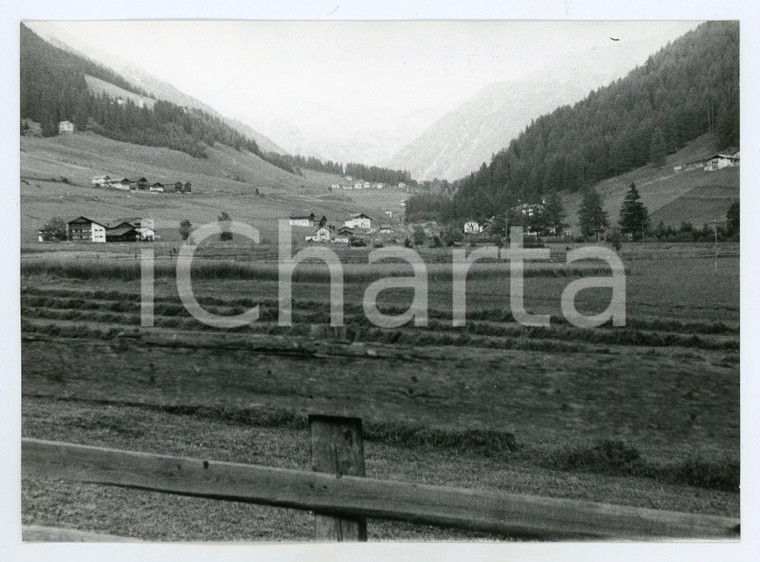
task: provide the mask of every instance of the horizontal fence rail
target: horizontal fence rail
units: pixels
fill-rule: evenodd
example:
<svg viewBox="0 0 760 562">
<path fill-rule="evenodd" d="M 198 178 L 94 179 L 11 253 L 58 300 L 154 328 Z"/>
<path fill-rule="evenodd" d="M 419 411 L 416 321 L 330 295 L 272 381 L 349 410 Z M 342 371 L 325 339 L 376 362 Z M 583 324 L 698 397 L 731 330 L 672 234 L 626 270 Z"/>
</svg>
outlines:
<svg viewBox="0 0 760 562">
<path fill-rule="evenodd" d="M 312 511 L 333 517 L 386 519 L 459 528 L 505 535 L 534 537 L 546 539 L 664 540 L 671 539 L 739 539 L 739 520 L 727 517 L 684 513 L 490 491 L 472 490 L 330 474 L 126 451 L 25 438 L 22 442 L 22 474 L 26 477 L 39 476 L 206 498 L 268 505 Z"/>
</svg>

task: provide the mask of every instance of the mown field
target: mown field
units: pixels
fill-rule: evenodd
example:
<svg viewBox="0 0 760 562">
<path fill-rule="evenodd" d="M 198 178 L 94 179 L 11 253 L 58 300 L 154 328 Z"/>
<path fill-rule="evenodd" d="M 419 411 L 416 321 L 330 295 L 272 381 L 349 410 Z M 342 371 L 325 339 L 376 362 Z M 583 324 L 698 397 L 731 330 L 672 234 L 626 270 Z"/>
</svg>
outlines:
<svg viewBox="0 0 760 562">
<path fill-rule="evenodd" d="M 701 247 L 641 246 L 625 250 L 628 326 L 577 329 L 560 318 L 560 294 L 572 280 L 609 273 L 595 264 L 564 265 L 564 247 L 552 249 L 552 263 L 526 267 L 526 308 L 532 312 L 552 315 L 549 328 L 527 328 L 516 323 L 509 312 L 509 268 L 501 262 L 473 265 L 468 280 L 468 314 L 465 328 L 451 327 L 451 274 L 443 252 L 426 254 L 429 263 L 429 319 L 427 327 L 376 328 L 366 319 L 360 301 L 368 285 L 382 276 L 410 274 L 405 265 L 368 266 L 355 263 L 344 266 L 347 342 L 311 339 L 310 326 L 329 322 L 329 278 L 323 265 L 301 264 L 295 277 L 292 327 L 278 326 L 277 264 L 220 257 L 216 247 L 194 265 L 194 292 L 205 309 L 221 315 L 238 314 L 258 303 L 262 315 L 254 325 L 223 331 L 203 325 L 189 315 L 179 301 L 171 259 L 156 261 L 155 328 L 140 328 L 139 262 L 107 256 L 63 259 L 47 252 L 31 252 L 21 263 L 23 436 L 120 448 L 309 469 L 308 413 L 359 415 L 364 421 L 368 476 L 733 516 L 739 515 L 739 263 L 737 246 L 721 248 L 717 273 Z M 153 540 L 309 540 L 313 532 L 310 514 L 27 478 L 22 482 L 23 523 L 77 528 Z M 494 537 L 392 523 L 371 523 L 370 540 L 430 540 L 489 539 Z M 402 312 L 411 301 L 410 290 L 383 291 L 378 304 L 388 315 Z M 588 314 L 606 309 L 610 296 L 604 289 L 581 292 L 577 307 Z"/>
</svg>

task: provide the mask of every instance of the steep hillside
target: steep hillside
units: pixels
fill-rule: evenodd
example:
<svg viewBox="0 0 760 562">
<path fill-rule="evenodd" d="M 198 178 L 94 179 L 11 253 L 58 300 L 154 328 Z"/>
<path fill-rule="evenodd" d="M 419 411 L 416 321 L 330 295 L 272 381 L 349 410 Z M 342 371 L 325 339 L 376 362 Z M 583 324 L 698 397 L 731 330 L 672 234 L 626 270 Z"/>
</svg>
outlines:
<svg viewBox="0 0 760 562">
<path fill-rule="evenodd" d="M 36 240 L 35 232 L 54 216 L 71 217 L 84 215 L 105 220 L 128 216 L 144 215 L 155 219 L 158 234 L 165 240 L 179 240 L 178 223 L 187 217 L 195 226 L 215 220 L 221 211 L 227 211 L 235 219 L 255 225 L 270 242 L 274 239 L 278 219 L 305 211 L 326 215 L 330 220 L 339 223 L 355 212 L 364 212 L 379 218 L 385 208 L 398 208 L 398 203 L 408 194 L 392 190 L 351 191 L 351 195 L 330 193 L 327 186 L 340 180 L 337 176 L 305 170 L 302 178 L 270 165 L 253 154 L 220 145 L 209 149 L 207 159 L 199 159 L 175 150 L 142 146 L 107 139 L 89 132 L 46 138 L 21 137 L 21 237 L 23 245 Z M 136 179 L 143 176 L 150 180 L 172 185 L 176 181 L 191 181 L 194 192 L 190 195 L 129 192 L 91 187 L 90 179 L 99 174 Z"/>
<path fill-rule="evenodd" d="M 526 82 L 502 82 L 485 87 L 462 105 L 437 121 L 419 137 L 398 152 L 388 161 L 389 165 L 403 169 L 409 169 L 414 177 L 425 180 L 437 178 L 453 181 L 475 170 L 484 162 L 488 162 L 510 139 L 515 137 L 531 120 L 563 104 L 578 101 L 591 89 L 579 81 L 569 80 L 560 84 L 548 84 L 539 79 Z"/>
<path fill-rule="evenodd" d="M 494 156 L 490 164 L 454 183 L 454 196 L 436 201 L 411 200 L 406 213 L 426 214 L 431 203 L 438 207 L 440 219 L 445 222 L 488 217 L 521 203 L 537 202 L 553 192 L 577 192 L 606 179 L 618 177 L 648 164 L 658 171 L 666 162 L 666 157 L 705 133 L 713 133 L 715 141 L 714 148 L 721 150 L 739 146 L 739 26 L 737 22 L 707 22 L 677 40 L 648 59 L 645 64 L 607 87 L 595 91 L 573 106 L 564 106 L 537 119 L 504 149 Z"/>
<path fill-rule="evenodd" d="M 210 106 L 182 92 L 173 86 L 146 72 L 142 69 L 117 57 L 107 55 L 101 51 L 91 52 L 90 48 L 85 48 L 80 38 L 66 32 L 51 22 L 27 22 L 25 25 L 50 44 L 60 50 L 90 62 L 94 65 L 110 69 L 118 78 L 148 94 L 152 98 L 170 102 L 179 106 L 201 110 L 220 119 L 239 133 L 254 140 L 262 151 L 286 154 L 286 151 L 264 135 L 238 120 L 223 116 Z M 90 54 L 83 54 L 86 49 Z"/>
<path fill-rule="evenodd" d="M 129 100 L 139 107 L 144 105 L 152 109 L 156 100 L 148 96 L 140 95 L 95 77 L 86 74 L 84 77 L 89 91 L 97 95 L 105 94 L 111 98 L 116 99 L 120 99 L 124 101 Z"/>
<path fill-rule="evenodd" d="M 645 61 L 650 52 L 646 42 L 622 42 L 615 44 L 615 50 L 578 53 L 563 58 L 519 81 L 509 80 L 486 86 L 463 104 L 440 119 L 419 137 L 402 149 L 389 160 L 388 164 L 401 169 L 409 169 L 414 177 L 421 179 L 439 178 L 453 181 L 476 170 L 504 147 L 535 119 L 563 105 L 577 102 L 595 88 L 605 85 L 624 74 L 625 70 Z"/>
<path fill-rule="evenodd" d="M 222 115 L 210 106 L 182 92 L 173 86 L 155 77 L 132 64 L 124 64 L 115 67 L 115 71 L 131 82 L 138 85 L 157 99 L 168 101 L 180 106 L 197 109 L 219 118 L 239 133 L 254 140 L 263 152 L 274 152 L 280 154 L 287 154 L 287 151 L 263 134 L 237 119 L 227 117 Z"/>
<path fill-rule="evenodd" d="M 687 171 L 674 172 L 675 167 L 704 160 L 716 152 L 716 141 L 714 135 L 706 134 L 692 141 L 680 151 L 667 157 L 666 164 L 661 168 L 646 166 L 598 183 L 593 186 L 600 194 L 612 225 L 617 225 L 623 200 L 631 182 L 635 183 L 641 196 L 641 200 L 649 212 L 651 225 L 655 228 L 661 221 L 666 226 L 679 226 L 683 221 L 699 226 L 717 219 L 723 221 L 731 203 L 739 199 L 739 184 L 740 168 L 729 168 L 715 172 L 705 172 L 702 167 Z M 566 221 L 572 232 L 579 233 L 578 212 L 582 197 L 581 193 L 565 193 L 562 199 L 567 215 Z"/>
<path fill-rule="evenodd" d="M 20 52 L 21 118 L 39 122 L 44 136 L 57 135 L 59 121 L 71 121 L 79 131 L 90 130 L 107 137 L 132 143 L 158 147 L 162 146 L 182 151 L 199 158 L 207 157 L 207 148 L 219 144 L 250 152 L 290 172 L 295 171 L 275 154 L 263 152 L 253 139 L 240 133 L 219 118 L 199 109 L 182 107 L 171 102 L 159 100 L 152 104 L 139 103 L 146 93 L 110 70 L 46 42 L 22 24 Z M 93 91 L 93 79 L 88 85 L 87 76 L 100 80 Z M 135 95 L 122 96 L 123 91 L 141 96 L 135 104 Z M 118 96 L 111 95 L 113 88 L 118 88 Z"/>
</svg>

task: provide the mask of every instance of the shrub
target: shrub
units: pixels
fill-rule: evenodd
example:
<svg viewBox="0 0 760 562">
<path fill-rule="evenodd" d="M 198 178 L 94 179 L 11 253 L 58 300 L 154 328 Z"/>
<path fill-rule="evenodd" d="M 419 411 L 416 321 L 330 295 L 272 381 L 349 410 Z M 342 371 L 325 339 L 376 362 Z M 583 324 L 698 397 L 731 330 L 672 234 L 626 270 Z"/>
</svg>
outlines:
<svg viewBox="0 0 760 562">
<path fill-rule="evenodd" d="M 184 241 L 188 239 L 190 235 L 192 228 L 192 223 L 187 219 L 185 219 L 180 222 L 179 232 L 182 240 Z"/>
<path fill-rule="evenodd" d="M 740 466 L 738 462 L 729 460 L 723 462 L 707 461 L 691 458 L 665 470 L 674 482 L 705 488 L 734 492 L 739 492 L 740 480 Z"/>
<path fill-rule="evenodd" d="M 552 463 L 557 469 L 573 471 L 572 470 L 612 473 L 628 472 L 640 459 L 640 455 L 637 449 L 620 440 L 601 440 L 591 446 L 571 448 L 555 453 L 552 459 Z"/>
</svg>

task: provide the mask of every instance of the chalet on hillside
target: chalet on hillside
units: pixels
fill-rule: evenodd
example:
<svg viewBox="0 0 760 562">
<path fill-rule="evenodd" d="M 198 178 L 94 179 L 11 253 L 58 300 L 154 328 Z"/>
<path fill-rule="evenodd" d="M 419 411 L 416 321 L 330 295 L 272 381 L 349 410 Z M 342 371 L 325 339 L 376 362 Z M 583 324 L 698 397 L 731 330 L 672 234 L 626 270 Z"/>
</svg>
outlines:
<svg viewBox="0 0 760 562">
<path fill-rule="evenodd" d="M 187 181 L 184 185 L 184 192 L 187 193 L 191 193 L 192 191 L 192 186 L 191 182 Z"/>
<path fill-rule="evenodd" d="M 142 177 L 136 181 L 136 188 L 141 191 L 147 191 L 148 189 L 148 180 L 144 177 Z"/>
<path fill-rule="evenodd" d="M 163 185 L 159 182 L 156 182 L 150 186 L 149 190 L 153 192 L 164 192 L 165 190 Z"/>
<path fill-rule="evenodd" d="M 716 154 L 707 159 L 704 163 L 704 171 L 711 172 L 719 170 L 728 167 L 732 167 L 739 164 L 739 151 L 734 154 Z"/>
<path fill-rule="evenodd" d="M 184 187 L 182 182 L 178 181 L 174 184 L 174 189 L 175 193 L 181 193 L 184 191 Z"/>
<path fill-rule="evenodd" d="M 111 184 L 111 180 L 110 176 L 106 175 L 102 175 L 100 176 L 96 176 L 91 179 L 91 183 L 95 186 L 100 187 L 109 187 Z"/>
<path fill-rule="evenodd" d="M 118 182 L 114 183 L 111 184 L 111 186 L 117 189 L 125 190 L 126 191 L 130 190 L 130 185 L 131 187 L 132 183 L 128 178 L 124 178 Z"/>
</svg>

